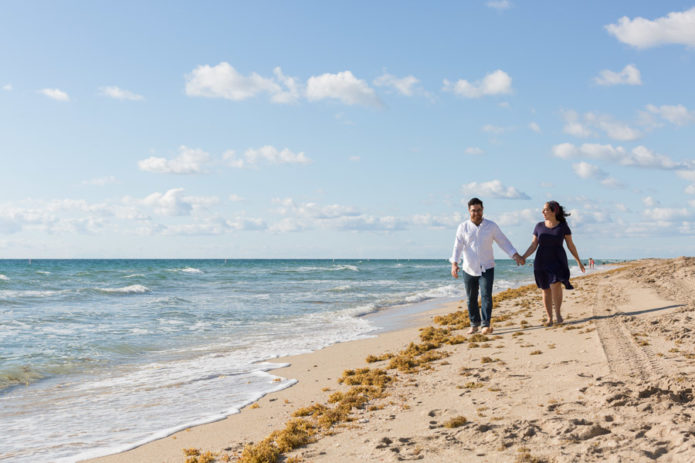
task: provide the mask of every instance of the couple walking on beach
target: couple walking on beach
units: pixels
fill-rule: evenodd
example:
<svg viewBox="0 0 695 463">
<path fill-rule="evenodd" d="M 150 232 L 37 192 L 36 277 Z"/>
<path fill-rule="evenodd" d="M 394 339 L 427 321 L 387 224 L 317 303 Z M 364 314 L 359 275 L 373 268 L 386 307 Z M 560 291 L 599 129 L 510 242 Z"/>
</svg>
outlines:
<svg viewBox="0 0 695 463">
<path fill-rule="evenodd" d="M 564 241 L 576 260 L 581 271 L 585 270 L 572 240 L 571 231 L 565 219 L 569 214 L 565 213 L 563 207 L 555 201 L 544 203 L 543 214 L 544 219 L 534 227 L 532 242 L 524 254 L 520 255 L 500 229 L 497 224 L 483 217 L 483 202 L 477 198 L 472 198 L 468 203 L 469 220 L 462 222 L 457 229 L 452 255 L 450 259 L 452 277 L 458 278 L 459 269 L 463 271 L 463 276 L 471 327 L 468 333 L 472 334 L 482 327 L 482 334 L 489 334 L 494 331 L 491 325 L 492 305 L 492 289 L 494 277 L 494 258 L 492 246 L 494 241 L 519 265 L 525 265 L 525 259 L 538 250 L 534 263 L 534 273 L 536 284 L 542 291 L 543 301 L 547 315 L 544 325 L 549 326 L 553 324 L 553 313 L 558 324 L 564 322 L 561 313 L 562 296 L 562 284 L 568 289 L 573 289 L 569 281 L 570 273 L 566 254 L 563 247 Z M 481 297 L 481 308 L 478 304 L 478 293 Z M 463 256 L 462 268 L 459 262 Z"/>
</svg>

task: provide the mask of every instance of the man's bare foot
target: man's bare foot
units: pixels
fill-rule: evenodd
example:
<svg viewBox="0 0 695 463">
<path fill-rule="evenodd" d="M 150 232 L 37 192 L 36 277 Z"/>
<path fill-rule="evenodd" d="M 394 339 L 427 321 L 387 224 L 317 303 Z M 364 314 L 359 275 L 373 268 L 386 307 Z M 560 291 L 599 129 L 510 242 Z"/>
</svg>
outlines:
<svg viewBox="0 0 695 463">
<path fill-rule="evenodd" d="M 469 330 L 468 329 L 467 334 L 473 334 L 477 332 L 478 331 L 478 327 L 476 326 L 471 326 Z"/>
<path fill-rule="evenodd" d="M 493 333 L 493 328 L 490 326 L 486 326 L 488 327 L 483 327 L 482 331 L 480 332 L 484 335 L 491 334 Z"/>
</svg>

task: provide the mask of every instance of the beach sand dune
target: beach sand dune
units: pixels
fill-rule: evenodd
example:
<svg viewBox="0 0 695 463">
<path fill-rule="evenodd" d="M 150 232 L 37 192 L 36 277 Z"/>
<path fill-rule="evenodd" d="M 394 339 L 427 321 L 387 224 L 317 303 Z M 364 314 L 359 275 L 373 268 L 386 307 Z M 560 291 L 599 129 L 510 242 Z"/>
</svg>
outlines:
<svg viewBox="0 0 695 463">
<path fill-rule="evenodd" d="M 565 293 L 563 326 L 542 327 L 543 312 L 538 289 L 532 288 L 511 293 L 495 307 L 494 334 L 486 338 L 466 336 L 462 325 L 452 324 L 466 317 L 433 318 L 451 312 L 463 315 L 460 303 L 438 309 L 419 322 L 420 326 L 431 325 L 436 328 L 419 332 L 417 327 L 385 334 L 373 339 L 335 345 L 316 353 L 285 359 L 293 365 L 276 374 L 299 379 L 297 386 L 263 398 L 257 406 L 220 422 L 193 428 L 126 453 L 98 459 L 104 461 L 185 462 L 183 447 L 215 452 L 218 461 L 235 460 L 249 442 L 259 442 L 274 430 L 283 428 L 297 408 L 327 403 L 332 393 L 349 390 L 350 386 L 337 383 L 345 369 L 366 368 L 385 371 L 391 380 L 384 385 L 380 396 L 352 410 L 348 419 L 322 429 L 311 438 L 312 442 L 285 453 L 284 460 L 311 462 L 403 461 L 450 462 L 555 462 L 695 461 L 695 427 L 693 387 L 695 376 L 695 259 L 691 258 L 637 260 L 610 271 L 575 279 L 576 290 Z M 401 353 L 410 343 L 431 344 L 432 333 L 444 333 L 454 344 L 443 343 L 428 354 L 430 358 L 411 368 L 394 368 L 393 358 L 367 363 L 367 354 Z"/>
</svg>

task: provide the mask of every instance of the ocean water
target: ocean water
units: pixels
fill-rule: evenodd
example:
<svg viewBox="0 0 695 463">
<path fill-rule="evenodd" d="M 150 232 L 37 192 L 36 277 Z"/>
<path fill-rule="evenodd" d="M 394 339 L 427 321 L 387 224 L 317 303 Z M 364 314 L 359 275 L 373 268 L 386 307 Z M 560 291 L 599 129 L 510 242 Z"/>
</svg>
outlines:
<svg viewBox="0 0 695 463">
<path fill-rule="evenodd" d="M 275 377 L 271 371 L 279 365 L 267 360 L 316 350 L 331 344 L 374 335 L 376 327 L 367 315 L 387 308 L 465 298 L 462 280 L 452 280 L 447 260 L 44 260 L 34 261 L 0 260 L 0 461 L 24 462 L 47 461 L 68 462 L 122 451 L 193 425 L 225 418 L 268 393 L 293 385 L 293 379 Z M 533 282 L 531 265 L 519 268 L 510 260 L 497 261 L 495 291 Z"/>
</svg>

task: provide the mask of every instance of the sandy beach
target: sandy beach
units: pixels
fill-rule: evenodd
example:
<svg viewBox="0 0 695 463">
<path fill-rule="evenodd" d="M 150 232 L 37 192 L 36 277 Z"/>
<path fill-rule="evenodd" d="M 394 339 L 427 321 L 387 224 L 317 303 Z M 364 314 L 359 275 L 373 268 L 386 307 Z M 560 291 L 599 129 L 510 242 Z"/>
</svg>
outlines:
<svg viewBox="0 0 695 463">
<path fill-rule="evenodd" d="M 563 325 L 544 327 L 540 291 L 533 286 L 498 294 L 493 317 L 494 333 L 488 337 L 467 335 L 463 302 L 453 303 L 414 317 L 409 328 L 358 341 L 336 344 L 312 354 L 277 359 L 290 366 L 272 371 L 275 375 L 298 380 L 294 386 L 269 395 L 225 420 L 188 429 L 124 453 L 91 460 L 102 463 L 235 461 L 255 455 L 259 462 L 264 450 L 282 448 L 278 461 L 306 462 L 401 461 L 548 462 L 695 461 L 695 423 L 692 416 L 695 355 L 692 330 L 695 319 L 695 258 L 649 259 L 626 263 L 613 270 L 572 280 L 577 289 L 565 292 Z M 287 433 L 271 433 L 282 430 L 293 430 L 290 440 Z"/>
</svg>

